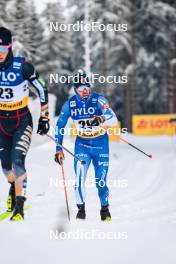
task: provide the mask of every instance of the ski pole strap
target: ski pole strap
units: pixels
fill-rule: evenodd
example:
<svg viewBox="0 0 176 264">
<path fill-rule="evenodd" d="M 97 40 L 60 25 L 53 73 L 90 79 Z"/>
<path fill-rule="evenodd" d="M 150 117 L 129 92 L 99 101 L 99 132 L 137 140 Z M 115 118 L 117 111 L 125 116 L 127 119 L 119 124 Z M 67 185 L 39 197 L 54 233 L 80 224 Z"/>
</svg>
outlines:
<svg viewBox="0 0 176 264">
<path fill-rule="evenodd" d="M 61 144 L 56 141 L 53 137 L 48 134 L 46 134 L 47 136 L 48 137 L 59 146 L 73 157 L 77 160 L 78 160 L 83 166 L 86 162 L 82 160 L 71 152 L 70 150 L 65 147 Z"/>
</svg>

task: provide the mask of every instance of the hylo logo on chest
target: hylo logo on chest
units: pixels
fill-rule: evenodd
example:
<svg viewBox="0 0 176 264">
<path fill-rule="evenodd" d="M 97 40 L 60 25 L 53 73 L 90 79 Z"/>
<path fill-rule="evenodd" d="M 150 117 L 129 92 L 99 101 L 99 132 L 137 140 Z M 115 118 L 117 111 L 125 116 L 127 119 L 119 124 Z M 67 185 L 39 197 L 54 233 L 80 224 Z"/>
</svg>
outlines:
<svg viewBox="0 0 176 264">
<path fill-rule="evenodd" d="M 90 108 L 85 109 L 87 108 L 83 108 L 71 109 L 71 113 L 73 117 L 74 116 L 81 115 L 81 116 L 86 115 L 90 115 L 95 114 L 95 109 L 92 107 L 88 107 Z"/>
<path fill-rule="evenodd" d="M 15 73 L 13 72 L 6 73 L 4 72 L 0 72 L 0 76 L 1 80 L 5 82 L 5 81 L 9 81 L 12 82 L 16 81 L 17 77 Z"/>
</svg>

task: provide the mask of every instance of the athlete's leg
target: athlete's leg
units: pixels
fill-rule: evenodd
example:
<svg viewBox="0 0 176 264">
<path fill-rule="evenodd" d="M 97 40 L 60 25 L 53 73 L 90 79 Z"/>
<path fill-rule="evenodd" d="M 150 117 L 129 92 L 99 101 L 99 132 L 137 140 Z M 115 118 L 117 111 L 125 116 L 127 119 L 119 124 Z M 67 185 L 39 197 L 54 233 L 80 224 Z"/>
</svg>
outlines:
<svg viewBox="0 0 176 264">
<path fill-rule="evenodd" d="M 75 189 L 76 201 L 77 205 L 81 205 L 85 203 L 85 182 L 87 174 L 88 169 L 91 161 L 91 158 L 89 153 L 87 149 L 81 146 L 81 139 L 77 138 L 76 140 L 75 147 L 75 155 L 81 159 L 82 160 L 86 162 L 86 163 L 87 164 L 83 165 L 78 161 L 75 158 L 74 162 L 75 176 L 76 174 Z"/>
<path fill-rule="evenodd" d="M 25 196 L 26 192 L 27 175 L 25 165 L 25 161 L 27 153 L 31 143 L 32 131 L 32 119 L 30 114 L 29 114 L 21 121 L 20 125 L 15 132 L 13 138 L 13 145 L 12 149 L 11 154 L 12 165 L 14 170 L 15 176 L 16 177 L 15 184 L 16 196 Z"/>
<path fill-rule="evenodd" d="M 1 166 L 4 174 L 7 178 L 9 182 L 13 182 L 15 180 L 14 178 L 14 174 L 12 178 L 12 166 L 11 157 L 12 141 L 12 137 L 7 136 L 2 133 L 0 133 L 0 154 Z"/>
<path fill-rule="evenodd" d="M 107 184 L 107 176 L 109 164 L 109 146 L 108 137 L 105 136 L 104 138 L 100 140 L 99 144 L 95 146 L 94 150 L 92 153 L 93 163 L 95 171 L 95 176 L 96 186 L 98 190 L 99 200 L 100 198 L 101 207 L 108 206 L 109 204 L 108 197 L 109 199 L 109 190 Z"/>
<path fill-rule="evenodd" d="M 23 212 L 26 193 L 27 181 L 27 175 L 25 167 L 25 160 L 28 150 L 30 146 L 32 133 L 32 118 L 29 112 L 21 121 L 19 126 L 14 133 L 13 138 L 13 144 L 11 154 L 12 165 L 13 167 L 16 179 L 15 181 L 15 185 L 16 201 L 15 206 L 12 217 L 11 216 L 10 220 L 22 220 L 24 217 L 24 212 Z"/>
<path fill-rule="evenodd" d="M 12 212 L 15 206 L 15 177 L 14 172 L 12 166 L 11 156 L 12 142 L 12 137 L 8 136 L 3 133 L 0 133 L 0 153 L 1 165 L 3 172 L 7 179 L 10 184 L 10 187 L 7 202 L 7 211 Z"/>
</svg>

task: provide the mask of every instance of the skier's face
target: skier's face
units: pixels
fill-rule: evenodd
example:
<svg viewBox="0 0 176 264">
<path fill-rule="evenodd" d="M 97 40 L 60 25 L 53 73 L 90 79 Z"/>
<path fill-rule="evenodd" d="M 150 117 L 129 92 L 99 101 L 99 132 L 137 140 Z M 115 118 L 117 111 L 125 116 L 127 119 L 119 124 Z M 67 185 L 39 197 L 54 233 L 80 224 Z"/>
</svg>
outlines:
<svg viewBox="0 0 176 264">
<path fill-rule="evenodd" d="M 89 99 L 88 98 L 90 94 L 90 87 L 86 86 L 81 86 L 77 88 L 77 92 L 81 98 L 85 99 Z"/>
<path fill-rule="evenodd" d="M 11 47 L 11 45 L 7 45 L 9 46 L 0 46 L 0 62 L 4 62 L 5 61 L 7 56 L 9 52 L 9 50 Z"/>
</svg>

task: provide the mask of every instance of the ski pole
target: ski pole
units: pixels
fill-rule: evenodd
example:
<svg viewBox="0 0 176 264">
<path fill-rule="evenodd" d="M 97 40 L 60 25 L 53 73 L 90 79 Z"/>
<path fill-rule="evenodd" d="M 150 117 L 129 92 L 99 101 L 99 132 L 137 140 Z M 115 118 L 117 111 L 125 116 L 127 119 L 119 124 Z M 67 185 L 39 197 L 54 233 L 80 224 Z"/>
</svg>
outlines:
<svg viewBox="0 0 176 264">
<path fill-rule="evenodd" d="M 87 163 L 85 161 L 80 159 L 80 158 L 75 155 L 68 149 L 61 144 L 58 143 L 53 137 L 48 134 L 46 134 L 47 136 L 48 137 L 54 142 L 68 153 L 77 160 L 83 165 Z"/>
<path fill-rule="evenodd" d="M 132 144 L 126 140 L 120 137 L 119 137 L 121 141 L 122 141 L 132 147 L 145 155 L 150 158 L 152 158 L 152 155 L 150 154 L 148 154 L 142 150 Z"/>
<path fill-rule="evenodd" d="M 119 136 L 119 139 L 130 146 L 137 150 L 145 155 L 150 158 L 152 158 L 152 154 L 148 154 L 142 150 L 137 147 L 126 140 Z M 100 126 L 103 128 L 107 131 L 107 128 L 104 126 Z"/>
<path fill-rule="evenodd" d="M 68 201 L 68 198 L 66 186 L 65 175 L 63 163 L 61 166 L 62 176 L 64 188 L 64 193 L 66 205 L 67 211 L 68 219 L 70 222 L 70 213 Z"/>
</svg>

